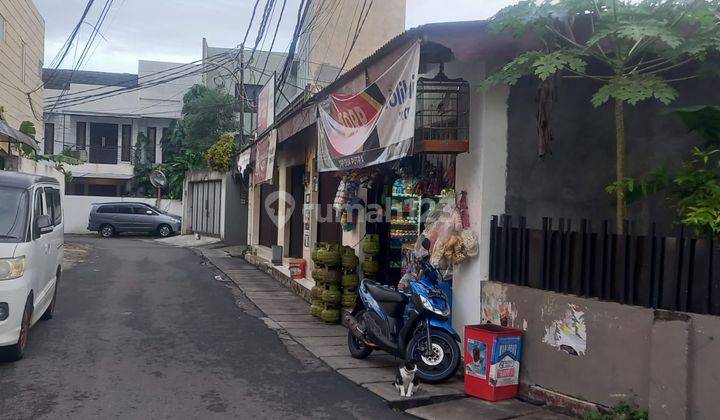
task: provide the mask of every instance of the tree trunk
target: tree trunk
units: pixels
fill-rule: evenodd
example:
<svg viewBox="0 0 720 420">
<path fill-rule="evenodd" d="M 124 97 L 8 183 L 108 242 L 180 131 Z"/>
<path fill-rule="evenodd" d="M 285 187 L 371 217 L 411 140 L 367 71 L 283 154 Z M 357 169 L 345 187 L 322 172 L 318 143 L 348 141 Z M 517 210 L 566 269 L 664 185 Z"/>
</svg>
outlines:
<svg viewBox="0 0 720 420">
<path fill-rule="evenodd" d="M 616 196 L 616 234 L 623 234 L 623 222 L 625 218 L 625 204 L 623 182 L 625 177 L 624 172 L 625 138 L 624 116 L 623 109 L 623 102 L 619 99 L 615 99 L 614 109 L 616 132 Z"/>
</svg>

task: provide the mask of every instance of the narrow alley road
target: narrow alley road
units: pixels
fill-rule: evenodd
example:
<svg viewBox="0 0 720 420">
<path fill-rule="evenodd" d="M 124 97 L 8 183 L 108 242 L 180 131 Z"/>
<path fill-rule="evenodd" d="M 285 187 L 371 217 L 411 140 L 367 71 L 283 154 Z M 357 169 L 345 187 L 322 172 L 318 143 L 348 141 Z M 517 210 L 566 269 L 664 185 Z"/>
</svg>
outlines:
<svg viewBox="0 0 720 420">
<path fill-rule="evenodd" d="M 278 335 L 264 324 L 249 301 L 230 284 L 215 279 L 216 270 L 190 250 L 165 246 L 137 238 L 116 238 L 105 240 L 93 237 L 70 237 L 66 241 L 79 243 L 89 251 L 83 260 L 66 272 L 59 289 L 59 299 L 55 320 L 39 322 L 32 331 L 25 359 L 16 363 L 0 363 L 0 416 L 4 419 L 27 418 L 326 418 L 395 418 L 403 415 L 393 411 L 379 398 L 297 351 L 289 351 Z"/>
</svg>

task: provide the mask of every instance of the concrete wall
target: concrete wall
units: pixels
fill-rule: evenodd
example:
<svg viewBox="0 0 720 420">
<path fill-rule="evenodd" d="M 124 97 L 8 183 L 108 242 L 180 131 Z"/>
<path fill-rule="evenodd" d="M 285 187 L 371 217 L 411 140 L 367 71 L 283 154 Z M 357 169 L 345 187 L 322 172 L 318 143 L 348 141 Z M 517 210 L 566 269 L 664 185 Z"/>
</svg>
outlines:
<svg viewBox="0 0 720 420">
<path fill-rule="evenodd" d="M 65 188 L 65 175 L 56 169 L 53 163 L 45 161 L 36 161 L 22 157 L 13 157 L 14 162 L 16 162 L 17 166 L 14 170 L 25 173 L 51 177 L 57 179 L 61 186 L 61 190 L 64 194 Z"/>
<path fill-rule="evenodd" d="M 521 382 L 526 385 L 537 386 L 584 400 L 610 406 L 626 400 L 634 401 L 654 419 L 715 419 L 720 411 L 720 400 L 714 397 L 720 384 L 720 366 L 715 359 L 720 350 L 720 318 L 716 316 L 676 313 L 576 297 L 524 287 L 485 281 L 483 285 L 483 321 L 516 327 L 524 331 L 521 367 Z M 561 349 L 561 345 L 573 347 L 578 355 L 573 355 Z"/>
<path fill-rule="evenodd" d="M 510 214 L 527 216 L 529 225 L 538 226 L 543 216 L 581 218 L 591 218 L 595 220 L 614 220 L 614 203 L 604 188 L 615 179 L 615 145 L 613 112 L 609 104 L 594 109 L 588 100 L 599 86 L 595 84 L 574 80 L 563 80 L 558 84 L 551 126 L 555 138 L 550 146 L 551 152 L 543 159 L 538 158 L 536 126 L 536 81 L 525 78 L 510 90 L 509 108 L 507 202 L 506 211 Z M 634 106 L 626 105 L 626 162 L 627 176 L 640 176 L 660 167 L 677 168 L 682 160 L 688 158 L 693 146 L 700 144 L 698 136 L 688 134 L 683 125 L 673 116 L 668 113 L 669 109 L 654 101 L 647 101 Z M 720 99 L 720 82 L 714 78 L 683 82 L 677 85 L 680 95 L 672 107 L 717 103 Z M 675 221 L 676 217 L 663 194 L 629 206 L 628 216 L 633 220 Z"/>
<path fill-rule="evenodd" d="M 156 206 L 157 202 L 156 199 L 149 198 L 129 197 L 78 196 L 65 195 L 63 203 L 64 207 L 64 229 L 65 233 L 81 234 L 90 234 L 94 233 L 87 230 L 87 226 L 92 203 L 116 202 L 120 201 L 125 202 L 141 202 Z M 169 213 L 179 215 L 182 213 L 182 201 L 162 199 L 158 208 Z"/>
<path fill-rule="evenodd" d="M 44 42 L 45 24 L 44 20 L 31 0 L 3 0 L 0 4 L 0 18 L 5 21 L 5 33 L 0 33 L 0 106 L 4 108 L 4 115 L 9 125 L 17 129 L 22 121 L 26 120 L 34 123 L 37 132 L 36 139 L 41 140 L 43 136 L 42 109 L 43 97 L 43 88 L 39 89 L 30 94 L 31 106 L 27 95 L 23 92 L 30 92 L 41 86 L 42 82 L 40 73 L 44 56 Z"/>
</svg>

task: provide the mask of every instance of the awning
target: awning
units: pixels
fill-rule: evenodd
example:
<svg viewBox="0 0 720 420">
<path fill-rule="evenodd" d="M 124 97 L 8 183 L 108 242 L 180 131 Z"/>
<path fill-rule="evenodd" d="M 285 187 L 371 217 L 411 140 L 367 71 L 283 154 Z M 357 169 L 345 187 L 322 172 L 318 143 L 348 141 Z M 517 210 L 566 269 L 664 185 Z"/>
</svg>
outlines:
<svg viewBox="0 0 720 420">
<path fill-rule="evenodd" d="M 36 150 L 38 150 L 38 142 L 32 138 L 15 129 L 10 126 L 4 121 L 0 120 L 0 141 L 4 142 L 17 143 L 21 143 L 31 147 Z"/>
</svg>

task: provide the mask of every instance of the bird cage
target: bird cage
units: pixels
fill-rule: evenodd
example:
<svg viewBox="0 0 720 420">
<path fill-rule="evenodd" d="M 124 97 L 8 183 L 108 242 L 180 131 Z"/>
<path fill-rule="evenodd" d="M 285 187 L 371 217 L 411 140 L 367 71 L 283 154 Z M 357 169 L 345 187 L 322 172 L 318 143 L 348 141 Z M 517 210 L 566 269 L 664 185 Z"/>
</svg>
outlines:
<svg viewBox="0 0 720 420">
<path fill-rule="evenodd" d="M 417 102 L 414 152 L 439 153 L 461 153 L 469 151 L 469 83 L 462 78 L 450 79 L 444 74 L 444 65 L 442 62 L 438 73 L 433 79 L 423 78 L 418 79 L 417 94 Z"/>
</svg>

